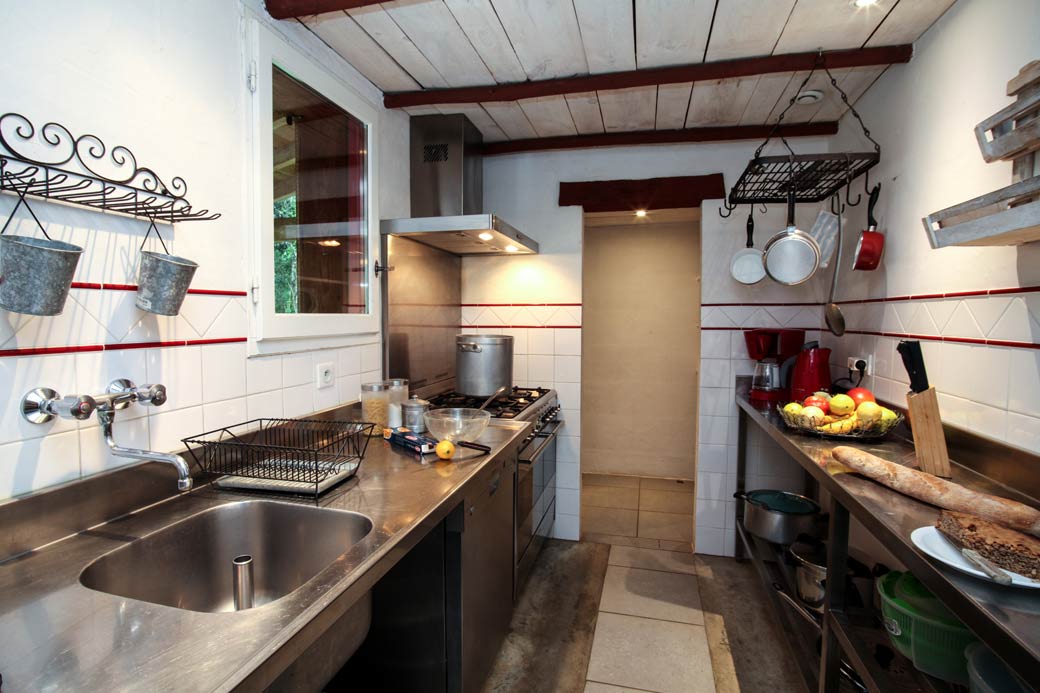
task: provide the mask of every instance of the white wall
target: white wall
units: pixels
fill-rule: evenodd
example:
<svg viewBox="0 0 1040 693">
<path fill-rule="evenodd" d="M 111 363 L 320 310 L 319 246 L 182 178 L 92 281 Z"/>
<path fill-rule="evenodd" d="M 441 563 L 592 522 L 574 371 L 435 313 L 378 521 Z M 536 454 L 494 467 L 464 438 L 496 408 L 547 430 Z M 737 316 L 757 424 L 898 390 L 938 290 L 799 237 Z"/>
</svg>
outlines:
<svg viewBox="0 0 1040 693">
<path fill-rule="evenodd" d="M 1040 57 L 1040 5 L 1034 0 L 959 0 L 916 44 L 912 62 L 890 68 L 856 105 L 882 147 L 882 161 L 870 177 L 883 183 L 877 216 L 888 243 L 881 268 L 874 272 L 849 272 L 841 282 L 839 298 L 876 298 L 1036 286 L 1040 283 L 1040 242 L 1017 247 L 955 247 L 932 250 L 921 222 L 923 216 L 1012 183 L 1010 162 L 984 163 L 973 133 L 974 125 L 1009 104 L 1005 84 L 1025 64 Z M 923 342 L 929 377 L 940 393 L 940 405 L 944 420 L 995 439 L 1040 453 L 1040 350 L 932 341 Z M 973 297 L 899 301 L 845 307 L 848 328 L 869 332 L 1040 343 L 1040 293 L 1021 293 Z M 903 404 L 908 380 L 894 348 L 899 339 L 868 334 L 827 340 L 835 349 L 831 364 L 842 363 L 848 354 L 873 354 L 878 365 L 871 384 L 881 397 Z M 834 147 L 862 145 L 855 124 L 847 116 Z M 855 232 L 865 226 L 865 205 L 850 212 L 850 225 Z M 845 252 L 852 253 L 858 233 L 846 236 Z"/>
<path fill-rule="evenodd" d="M 631 179 L 723 173 L 727 189 L 737 180 L 760 141 L 748 142 L 634 147 L 518 154 L 484 159 L 484 210 L 495 212 L 539 242 L 542 252 L 536 257 L 464 258 L 463 265 L 463 303 L 497 305 L 464 307 L 462 320 L 468 325 L 485 325 L 485 331 L 516 334 L 518 382 L 557 388 L 568 423 L 561 443 L 558 483 L 558 537 L 577 539 L 580 531 L 580 373 L 576 363 L 580 356 L 580 306 L 511 307 L 507 304 L 581 303 L 582 209 L 557 205 L 560 181 Z M 696 548 L 702 553 L 732 554 L 734 541 L 732 495 L 736 486 L 736 409 L 733 403 L 734 377 L 751 372 L 740 329 L 749 327 L 820 327 L 820 307 L 762 306 L 766 303 L 819 303 L 827 286 L 822 276 L 800 287 L 783 287 L 767 279 L 752 287 L 740 285 L 729 276 L 730 257 L 745 244 L 746 207 L 727 219 L 719 218 L 720 200 L 710 200 L 703 204 L 701 268 L 690 268 L 702 276 L 702 326 L 716 329 L 702 331 L 700 442 L 698 452 Z M 754 464 L 755 481 L 782 489 L 797 483 L 794 462 L 775 455 L 768 464 Z M 766 214 L 756 214 L 756 246 L 761 248 L 771 236 L 786 225 L 786 207 L 774 204 Z M 826 138 L 792 139 L 798 152 L 826 151 Z M 811 226 L 817 210 L 801 207 L 796 214 L 799 225 Z M 530 329 L 509 329 L 509 325 L 536 325 Z M 818 338 L 818 331 L 809 331 L 807 339 Z"/>
<path fill-rule="evenodd" d="M 3 86 L 5 109 L 22 113 L 39 127 L 50 120 L 65 124 L 74 134 L 95 133 L 110 147 L 124 145 L 162 177 L 183 176 L 191 203 L 222 213 L 220 220 L 160 227 L 171 251 L 199 262 L 193 288 L 245 291 L 251 285 L 249 157 L 244 20 L 245 7 L 260 8 L 260 0 L 161 2 L 80 2 L 63 0 L 45 3 L 5 3 L 0 12 L 0 24 L 8 28 Z M 127 376 L 139 383 L 163 382 L 170 388 L 169 404 L 146 412 L 137 406 L 118 414 L 115 438 L 124 445 L 165 450 L 181 448 L 180 438 L 256 416 L 298 416 L 356 399 L 361 379 L 380 377 L 379 335 L 370 335 L 348 347 L 246 360 L 246 342 L 34 356 L 0 355 L 0 500 L 124 464 L 104 450 L 95 419 L 78 424 L 61 420 L 37 427 L 24 422 L 18 413 L 20 399 L 28 389 L 45 384 L 63 394 L 101 392 L 111 379 Z M 0 312 L 0 352 L 33 348 L 241 338 L 250 334 L 248 297 L 189 295 L 179 318 L 162 318 L 135 309 L 133 292 L 74 289 L 61 317 L 39 318 Z M 82 282 L 136 284 L 136 255 L 147 225 L 136 220 L 63 205 L 31 203 L 52 236 L 86 248 L 74 280 Z M 408 215 L 407 115 L 383 111 L 380 121 L 380 200 L 382 217 Z M 380 104 L 380 93 L 322 43 L 293 22 L 278 24 L 290 40 L 375 105 Z M 338 387 L 319 391 L 314 384 L 315 364 L 327 361 L 337 363 Z M 27 214 L 20 210 L 10 231 L 35 234 Z M 0 214 L 6 218 L 15 203 L 10 194 L 0 196 Z"/>
</svg>

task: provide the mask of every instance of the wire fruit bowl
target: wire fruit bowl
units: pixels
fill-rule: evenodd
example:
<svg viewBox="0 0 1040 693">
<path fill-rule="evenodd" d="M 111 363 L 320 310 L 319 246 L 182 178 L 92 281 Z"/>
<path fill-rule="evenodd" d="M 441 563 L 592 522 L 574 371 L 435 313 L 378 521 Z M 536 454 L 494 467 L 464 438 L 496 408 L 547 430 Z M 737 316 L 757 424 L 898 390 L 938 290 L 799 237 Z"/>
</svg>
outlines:
<svg viewBox="0 0 1040 693">
<path fill-rule="evenodd" d="M 193 459 L 207 472 L 224 476 L 215 483 L 220 486 L 253 490 L 278 491 L 316 495 L 355 475 L 365 454 L 375 424 L 362 422 L 261 418 L 211 431 L 183 440 Z"/>
<path fill-rule="evenodd" d="M 789 414 L 778 404 L 775 408 L 787 427 L 805 435 L 826 438 L 844 440 L 875 441 L 883 438 L 903 421 L 903 415 L 897 411 L 895 418 L 887 421 L 881 420 L 868 424 L 856 418 L 854 414 L 843 417 L 828 416 L 821 419 L 817 417 L 807 417 L 800 414 Z M 829 426 L 829 430 L 820 430 L 824 426 Z"/>
</svg>

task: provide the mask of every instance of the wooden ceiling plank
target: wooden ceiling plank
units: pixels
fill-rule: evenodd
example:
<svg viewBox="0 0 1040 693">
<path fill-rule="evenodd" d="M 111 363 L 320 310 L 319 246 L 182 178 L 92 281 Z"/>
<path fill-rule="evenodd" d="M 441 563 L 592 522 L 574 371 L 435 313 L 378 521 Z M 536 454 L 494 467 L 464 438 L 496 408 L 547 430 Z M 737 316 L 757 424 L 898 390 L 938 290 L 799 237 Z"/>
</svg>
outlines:
<svg viewBox="0 0 1040 693">
<path fill-rule="evenodd" d="M 774 50 L 774 54 L 794 53 L 821 49 L 825 50 L 844 49 L 862 46 L 898 0 L 879 0 L 876 4 L 860 9 L 843 0 L 798 0 Z"/>
<path fill-rule="evenodd" d="M 710 30 L 716 0 L 635 0 L 636 26 L 636 56 L 638 68 L 647 68 L 698 63 L 704 61 L 704 52 Z"/>
<path fill-rule="evenodd" d="M 777 74 L 760 75 L 755 89 L 741 117 L 739 125 L 756 125 L 768 123 L 770 115 L 791 81 L 793 73 L 781 73 Z"/>
<path fill-rule="evenodd" d="M 956 0 L 915 0 L 911 2 L 899 2 L 864 45 L 871 46 L 883 45 L 887 42 L 911 43 L 915 41 L 933 25 Z"/>
<path fill-rule="evenodd" d="M 616 146 L 639 146 L 653 144 L 668 144 L 715 141 L 760 140 L 770 133 L 771 125 L 734 126 L 631 132 L 619 132 L 585 135 L 546 137 L 530 140 L 519 140 L 486 144 L 482 150 L 485 156 L 527 151 L 537 151 Z M 780 132 L 786 137 L 821 136 L 834 135 L 837 131 L 837 122 L 824 123 L 795 123 L 783 126 Z"/>
<path fill-rule="evenodd" d="M 455 114 L 460 113 L 466 116 L 481 133 L 485 142 L 493 142 L 504 141 L 509 139 L 496 122 L 483 108 L 480 104 L 450 104 L 437 106 L 438 110 L 444 114 Z"/>
<path fill-rule="evenodd" d="M 587 73 L 588 69 L 579 28 L 572 2 L 557 0 L 491 0 L 495 10 L 524 69 L 529 80 L 540 80 Z"/>
<path fill-rule="evenodd" d="M 706 54 L 706 61 L 728 60 L 749 56 L 771 54 L 797 0 L 770 0 L 766 3 L 759 0 L 719 0 L 719 6 L 715 14 Z"/>
<path fill-rule="evenodd" d="M 264 4 L 269 14 L 276 19 L 286 19 L 307 17 L 335 11 L 339 11 L 379 4 L 382 0 L 265 0 Z"/>
<path fill-rule="evenodd" d="M 410 115 L 417 116 L 437 114 L 441 113 L 438 106 L 434 105 L 426 105 L 422 106 L 418 106 L 408 107 L 403 110 Z"/>
<path fill-rule="evenodd" d="M 521 108 L 516 102 L 488 102 L 481 104 L 484 109 L 494 120 L 509 139 L 527 139 L 537 137 L 537 134 Z"/>
<path fill-rule="evenodd" d="M 593 74 L 633 70 L 636 69 L 635 55 L 634 22 L 631 0 L 573 0 L 589 72 Z"/>
<path fill-rule="evenodd" d="M 382 91 L 413 90 L 419 88 L 419 84 L 350 17 L 344 13 L 340 12 L 302 19 L 304 25 L 359 71 Z"/>
<path fill-rule="evenodd" d="M 598 95 L 604 126 L 606 132 L 649 130 L 655 129 L 657 97 L 657 87 L 651 86 L 627 89 L 600 91 Z"/>
<path fill-rule="evenodd" d="M 566 101 L 564 97 L 559 95 L 519 100 L 519 104 L 539 137 L 551 137 L 577 134 L 577 130 Z"/>
<path fill-rule="evenodd" d="M 774 123 L 782 112 L 788 108 L 791 99 L 802 91 L 819 90 L 826 96 L 832 88 L 826 74 L 820 71 L 814 73 L 804 87 L 801 86 L 809 74 L 809 71 L 802 71 L 792 75 L 790 82 L 781 95 L 767 119 L 767 123 Z M 785 121 L 810 122 L 823 105 L 823 100 L 814 104 L 797 104 L 791 105 L 785 116 Z"/>
<path fill-rule="evenodd" d="M 693 82 L 664 85 L 658 86 L 655 130 L 668 130 L 684 128 L 689 107 Z"/>
<path fill-rule="evenodd" d="M 443 88 L 451 86 L 385 11 L 381 7 L 371 6 L 365 8 L 349 10 L 348 14 L 404 69 L 424 88 Z"/>
<path fill-rule="evenodd" d="M 394 2 L 383 3 L 382 7 L 451 86 L 459 87 L 492 84 L 495 80 L 446 5 L 439 1 L 433 2 L 422 0 L 399 0 Z"/>
<path fill-rule="evenodd" d="M 815 50 L 807 53 L 765 56 L 753 58 L 669 67 L 641 69 L 633 71 L 495 85 L 384 94 L 384 105 L 389 108 L 428 104 L 517 100 L 573 93 L 733 78 L 807 70 L 816 64 L 819 56 Z M 912 55 L 913 45 L 902 45 L 824 52 L 824 62 L 833 69 L 909 62 Z"/>
<path fill-rule="evenodd" d="M 526 80 L 527 76 L 489 0 L 443 0 L 473 46 L 498 83 L 519 82 Z"/>
<path fill-rule="evenodd" d="M 598 97 L 596 92 L 582 92 L 574 94 L 569 94 L 565 96 L 566 101 L 577 130 L 578 134 L 592 134 L 604 132 L 603 120 Z"/>
<path fill-rule="evenodd" d="M 841 87 L 846 93 L 850 104 L 854 105 L 863 94 L 877 79 L 884 72 L 885 68 L 881 67 L 852 68 L 845 72 L 844 78 L 838 80 Z M 815 115 L 812 121 L 838 120 L 843 116 L 847 109 L 840 96 L 832 91 L 829 93 L 833 94 Z"/>
<path fill-rule="evenodd" d="M 693 88 L 685 127 L 738 125 L 757 85 L 758 77 L 751 77 L 732 80 L 722 80 L 713 84 L 704 82 L 695 84 Z"/>
</svg>

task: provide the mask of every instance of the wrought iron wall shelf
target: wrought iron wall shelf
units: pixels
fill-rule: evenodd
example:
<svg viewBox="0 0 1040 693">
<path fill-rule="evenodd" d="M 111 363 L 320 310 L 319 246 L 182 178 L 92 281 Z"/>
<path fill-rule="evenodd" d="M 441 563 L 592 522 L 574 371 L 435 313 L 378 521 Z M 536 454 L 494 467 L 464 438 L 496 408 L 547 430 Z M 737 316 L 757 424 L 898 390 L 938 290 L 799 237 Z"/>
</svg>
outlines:
<svg viewBox="0 0 1040 693">
<path fill-rule="evenodd" d="M 205 209 L 195 210 L 186 198 L 188 184 L 180 177 L 171 177 L 169 186 L 150 168 L 138 166 L 135 155 L 124 146 L 118 145 L 109 150 L 101 139 L 91 133 L 76 137 L 61 124 L 49 122 L 37 131 L 29 120 L 20 114 L 8 113 L 0 117 L 0 191 L 71 204 L 165 222 L 216 220 L 221 215 Z"/>
</svg>

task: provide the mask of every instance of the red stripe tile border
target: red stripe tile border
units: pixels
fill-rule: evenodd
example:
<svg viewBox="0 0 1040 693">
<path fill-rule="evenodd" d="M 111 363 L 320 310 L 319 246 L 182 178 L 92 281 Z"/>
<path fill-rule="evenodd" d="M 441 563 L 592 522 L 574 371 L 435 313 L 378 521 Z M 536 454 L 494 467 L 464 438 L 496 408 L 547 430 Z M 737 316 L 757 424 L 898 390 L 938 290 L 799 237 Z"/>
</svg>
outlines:
<svg viewBox="0 0 1040 693">
<path fill-rule="evenodd" d="M 101 290 L 126 291 L 137 291 L 137 285 L 108 283 L 80 282 L 71 282 L 71 288 L 76 289 Z M 205 289 L 188 289 L 188 294 L 205 295 L 214 295 L 225 296 L 244 297 L 248 295 L 247 291 Z"/>
<path fill-rule="evenodd" d="M 954 292 L 903 295 L 887 297 L 836 301 L 840 305 L 897 302 L 915 300 L 930 300 L 952 298 L 962 298 L 977 297 L 1023 293 L 1035 293 L 1040 292 L 1040 286 L 1028 286 L 1026 287 L 1013 287 L 994 289 L 958 291 Z"/>
<path fill-rule="evenodd" d="M 748 302 L 744 303 L 740 302 L 732 303 L 702 303 L 700 307 L 767 307 L 790 306 L 822 306 L 826 304 L 820 302 Z"/>
<path fill-rule="evenodd" d="M 827 328 L 821 326 L 811 327 L 798 327 L 758 328 L 734 326 L 724 326 L 722 327 L 701 327 L 701 331 L 745 331 L 753 329 L 777 329 L 792 330 L 815 331 L 819 331 Z"/>
<path fill-rule="evenodd" d="M 957 343 L 966 344 L 1028 349 L 1040 349 L 1040 343 L 976 338 L 941 336 L 899 333 L 848 329 L 845 334 L 855 334 L 903 339 Z"/>
<path fill-rule="evenodd" d="M 458 329 L 581 329 L 582 325 L 459 325 Z"/>
<path fill-rule="evenodd" d="M 120 350 L 190 346 L 201 346 L 219 344 L 247 342 L 247 337 L 225 338 L 142 342 L 89 345 L 79 345 L 55 347 L 29 347 L 17 349 L 0 350 L 0 357 L 19 357 L 39 355 L 49 355 Z"/>
<path fill-rule="evenodd" d="M 583 303 L 461 303 L 459 307 L 581 307 Z"/>
</svg>

